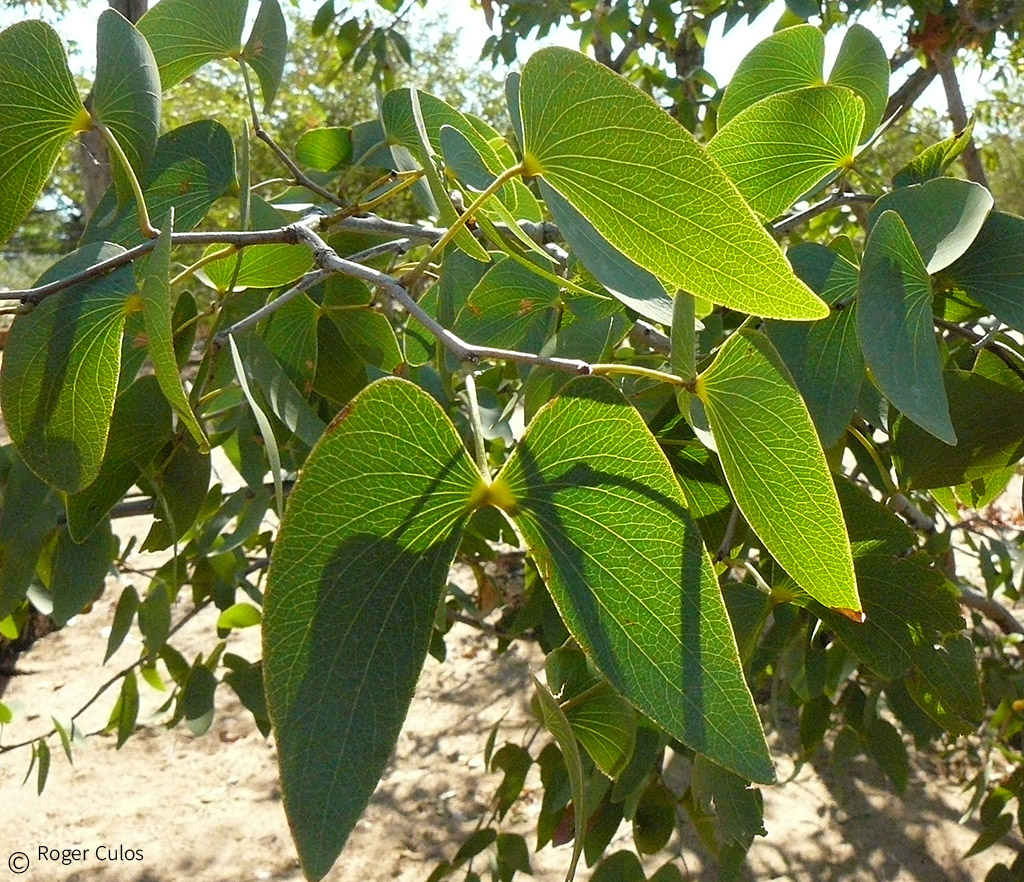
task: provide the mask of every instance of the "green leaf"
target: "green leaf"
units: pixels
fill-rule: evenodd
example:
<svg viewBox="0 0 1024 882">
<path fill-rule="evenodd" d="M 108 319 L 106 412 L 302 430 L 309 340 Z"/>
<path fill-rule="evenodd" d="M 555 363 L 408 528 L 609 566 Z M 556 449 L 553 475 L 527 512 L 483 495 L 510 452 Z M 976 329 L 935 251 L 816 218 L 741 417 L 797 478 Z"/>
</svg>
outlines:
<svg viewBox="0 0 1024 882">
<path fill-rule="evenodd" d="M 63 625 L 74 616 L 80 613 L 101 593 L 116 550 L 116 544 L 108 522 L 91 532 L 83 543 L 77 544 L 66 526 L 59 531 L 51 563 L 50 590 L 53 597 L 53 609 L 51 615 L 59 625 Z"/>
<path fill-rule="evenodd" d="M 268 111 L 279 89 L 286 59 L 288 44 L 287 27 L 278 0 L 261 0 L 260 9 L 242 53 L 242 57 L 256 73 L 264 100 L 264 112 Z"/>
<path fill-rule="evenodd" d="M 217 629 L 224 629 L 245 628 L 260 624 L 262 620 L 261 610 L 251 604 L 244 603 L 236 603 L 222 611 L 217 621 Z"/>
<path fill-rule="evenodd" d="M 760 791 L 749 786 L 748 782 L 701 756 L 697 756 L 694 761 L 691 785 L 698 805 L 707 813 L 715 812 L 720 838 L 725 842 L 739 842 L 748 847 L 755 836 L 766 836 L 763 820 L 763 801 Z"/>
<path fill-rule="evenodd" d="M 210 483 L 211 459 L 209 455 L 201 453 L 191 436 L 177 437 L 171 445 L 167 445 L 144 471 L 144 487 L 161 501 L 156 510 L 157 518 L 142 546 L 142 550 L 158 550 L 169 547 L 184 535 L 195 521 L 206 498 Z"/>
<path fill-rule="evenodd" d="M 971 141 L 974 125 L 973 119 L 965 129 L 944 140 L 930 146 L 921 152 L 893 177 L 893 187 L 902 187 L 922 183 L 942 175 L 961 154 Z"/>
<path fill-rule="evenodd" d="M 49 772 L 51 761 L 51 754 L 50 749 L 47 743 L 44 739 L 40 739 L 36 743 L 34 748 L 38 759 L 37 784 L 37 795 L 41 795 L 45 787 Z"/>
<path fill-rule="evenodd" d="M 237 252 L 203 266 L 200 277 L 204 277 L 219 291 L 225 291 L 234 279 L 234 290 L 242 290 L 250 287 L 263 289 L 277 287 L 296 280 L 313 266 L 313 256 L 309 248 L 300 245 L 281 244 L 251 245 L 243 249 L 241 263 L 236 274 Z M 286 226 L 289 222 L 281 212 L 259 197 L 253 196 L 251 200 L 251 230 L 277 229 Z M 206 254 L 223 250 L 223 246 L 213 245 L 206 249 Z"/>
<path fill-rule="evenodd" d="M 930 275 L 944 269 L 965 254 L 981 229 L 993 205 L 993 199 L 988 190 L 976 183 L 952 178 L 937 178 L 925 183 L 896 189 L 879 199 L 872 207 L 870 218 L 872 225 L 887 210 L 895 211 L 903 220 Z"/>
<path fill-rule="evenodd" d="M 331 311 L 330 317 L 354 352 L 369 365 L 387 372 L 394 371 L 403 360 L 401 351 L 392 325 L 384 315 L 370 309 L 347 309 Z"/>
<path fill-rule="evenodd" d="M 0 98 L 0 244 L 5 243 L 32 209 L 69 137 L 90 128 L 91 122 L 76 89 L 60 39 L 51 27 L 39 21 L 24 21 L 0 32 L 0 83 L 4 84 Z"/>
<path fill-rule="evenodd" d="M 873 499 L 869 493 L 844 477 L 836 476 L 836 486 L 855 559 L 870 554 L 885 554 L 902 559 L 917 544 L 917 536 L 911 528 L 888 508 Z"/>
<path fill-rule="evenodd" d="M 134 172 L 141 180 L 153 156 L 160 128 L 161 108 L 161 84 L 156 61 L 147 41 L 134 26 L 117 11 L 107 8 L 98 18 L 96 77 L 93 85 L 91 111 L 94 117 L 109 129 L 125 153 Z M 113 172 L 122 200 L 131 199 L 131 190 L 124 172 L 115 162 Z"/>
<path fill-rule="evenodd" d="M 146 38 L 158 63 L 162 88 L 166 91 L 211 61 L 238 55 L 249 0 L 222 0 L 214 4 L 205 0 L 160 0 L 139 20 L 138 29 Z"/>
<path fill-rule="evenodd" d="M 741 61 L 724 93 L 718 112 L 718 124 L 723 127 L 734 117 L 757 102 L 774 94 L 822 84 L 825 53 L 824 38 L 820 30 L 810 24 L 780 30 L 755 46 Z"/>
<path fill-rule="evenodd" d="M 814 189 L 831 174 L 851 164 L 863 126 L 864 106 L 858 95 L 846 88 L 829 85 L 792 90 L 769 96 L 739 113 L 720 129 L 707 146 L 708 153 L 721 165 L 755 213 L 767 220 L 780 216 L 802 196 Z"/>
<path fill-rule="evenodd" d="M 675 737 L 751 779 L 769 781 L 774 777 L 760 724 L 741 670 L 735 643 L 711 565 L 671 469 L 640 416 L 610 384 L 597 378 L 579 378 L 565 387 L 562 395 L 539 412 L 491 489 L 494 497 L 515 521 L 568 628 L 613 686 Z"/>
<path fill-rule="evenodd" d="M 591 877 L 590 882 L 643 882 L 646 878 L 642 865 L 636 854 L 630 851 L 618 851 L 602 859 Z"/>
<path fill-rule="evenodd" d="M 654 781 L 646 788 L 637 805 L 633 818 L 633 837 L 637 850 L 642 854 L 653 854 L 664 848 L 676 826 L 676 797 L 661 781 Z"/>
<path fill-rule="evenodd" d="M 551 46 L 534 54 L 524 68 L 519 92 L 525 138 L 524 161 L 527 175 L 539 175 L 582 214 L 612 246 L 668 284 L 729 307 L 768 317 L 813 319 L 825 316 L 828 308 L 795 277 L 778 248 L 744 202 L 736 188 L 692 136 L 649 97 L 606 68 L 571 50 Z"/>
<path fill-rule="evenodd" d="M 155 153 L 147 171 L 141 182 L 150 216 L 154 218 L 165 217 L 173 207 L 175 213 L 175 229 L 179 232 L 191 230 L 204 219 L 214 203 L 236 185 L 235 155 L 231 137 L 225 128 L 213 120 L 199 120 L 168 132 L 158 140 Z M 112 188 L 104 195 L 86 227 L 81 240 L 83 244 L 107 240 L 128 246 L 140 243 L 144 240 L 139 227 L 137 207 L 133 199 L 119 206 Z"/>
<path fill-rule="evenodd" d="M 984 710 L 984 700 L 979 683 L 974 648 L 969 638 L 959 635 L 947 640 L 941 647 L 928 644 L 919 645 L 915 654 L 915 668 L 907 682 L 908 689 L 916 702 L 943 727 L 952 732 L 970 731 L 982 718 Z"/>
<path fill-rule="evenodd" d="M 955 596 L 941 575 L 929 569 L 916 559 L 898 560 L 887 554 L 869 554 L 856 558 L 857 577 L 866 620 L 858 624 L 835 612 L 817 607 L 815 612 L 861 662 L 884 679 L 893 680 L 907 675 L 919 646 L 930 647 L 964 626 Z"/>
<path fill-rule="evenodd" d="M 209 451 L 209 443 L 193 412 L 183 387 L 173 344 L 173 331 L 171 323 L 172 307 L 169 279 L 173 214 L 165 219 L 155 248 L 145 265 L 145 273 L 140 292 L 150 355 L 156 377 L 165 396 L 186 427 L 194 437 L 202 452 Z"/>
<path fill-rule="evenodd" d="M 406 381 L 385 378 L 369 387 L 346 408 L 311 453 L 291 495 L 272 558 L 264 607 L 264 658 L 268 705 L 277 738 L 285 806 L 306 875 L 317 880 L 327 873 L 371 795 L 397 739 L 428 645 L 438 601 L 481 479 L 451 423 L 429 395 Z"/>
<path fill-rule="evenodd" d="M 951 422 L 942 376 L 942 365 L 933 327 L 931 285 L 927 270 L 901 217 L 894 210 L 882 213 L 872 229 L 867 242 L 859 282 L 857 306 L 858 333 L 864 358 L 881 390 L 897 409 L 926 430 L 948 444 L 956 444 L 956 435 Z"/>
<path fill-rule="evenodd" d="M 3 504 L 0 508 L 0 620 L 6 618 L 23 599 L 35 574 L 38 559 L 48 537 L 55 528 L 60 508 L 58 496 L 32 472 L 13 451 L 6 451 L 12 459 L 3 492 Z"/>
<path fill-rule="evenodd" d="M 205 665 L 197 662 L 191 669 L 180 696 L 180 704 L 186 723 L 193 735 L 198 736 L 206 733 L 212 723 L 214 715 L 214 698 L 217 685 L 216 677 Z"/>
<path fill-rule="evenodd" d="M 325 424 L 290 380 L 282 367 L 261 338 L 250 334 L 244 342 L 245 356 L 244 360 L 245 372 L 257 385 L 274 413 L 289 430 L 307 446 L 312 447 L 324 432 Z"/>
<path fill-rule="evenodd" d="M 516 261 L 504 259 L 492 266 L 470 293 L 451 326 L 454 333 L 471 343 L 500 348 L 537 352 L 554 329 L 555 311 L 559 294 L 557 285 L 538 276 Z"/>
<path fill-rule="evenodd" d="M 900 795 L 905 792 L 909 774 L 909 762 L 906 746 L 899 732 L 891 723 L 881 718 L 875 718 L 865 731 L 865 743 L 869 753 L 893 784 Z"/>
<path fill-rule="evenodd" d="M 553 219 L 576 257 L 610 293 L 630 308 L 649 320 L 668 325 L 672 322 L 672 299 L 657 277 L 632 261 L 614 247 L 567 201 L 542 179 L 540 183 L 540 190 Z"/>
<path fill-rule="evenodd" d="M 586 823 L 589 816 L 584 778 L 580 755 L 575 736 L 569 722 L 549 690 L 531 673 L 540 708 L 542 723 L 554 737 L 562 753 L 569 779 L 572 793 L 574 813 L 574 834 L 572 855 L 565 879 L 569 882 L 573 879 L 583 848 Z"/>
<path fill-rule="evenodd" d="M 129 632 L 140 605 L 138 593 L 133 585 L 128 585 L 121 594 L 118 600 L 108 639 L 103 661 L 106 663 L 114 654 L 122 644 Z"/>
<path fill-rule="evenodd" d="M 860 96 L 865 106 L 865 116 L 859 141 L 866 141 L 872 136 L 882 120 L 889 96 L 890 62 L 883 46 L 873 32 L 859 24 L 853 24 L 848 29 L 829 77 L 829 85 L 847 86 Z"/>
<path fill-rule="evenodd" d="M 864 363 L 857 337 L 855 307 L 834 311 L 829 318 L 813 323 L 792 323 L 770 322 L 766 330 L 769 337 L 792 376 L 810 412 L 823 447 L 830 448 L 842 438 L 855 411 L 864 372 Z"/>
<path fill-rule="evenodd" d="M 740 63 L 723 96 L 718 113 L 719 125 L 725 126 L 736 116 L 754 104 L 776 94 L 824 84 L 825 34 L 813 25 L 802 25 L 778 31 L 755 46 Z M 884 47 L 870 31 L 858 24 L 848 29 L 828 81 L 830 85 L 848 87 L 861 98 L 866 112 L 856 142 L 867 140 L 878 126 L 888 100 L 889 64 Z"/>
<path fill-rule="evenodd" d="M 947 274 L 956 286 L 960 287 L 971 297 L 1003 321 L 1017 329 L 1024 329 L 1024 219 L 1000 212 L 991 212 L 968 250 L 947 269 Z"/>
<path fill-rule="evenodd" d="M 117 735 L 117 748 L 120 749 L 134 732 L 139 710 L 138 682 L 134 671 L 129 671 L 124 677 L 119 695 L 111 714 L 108 724 L 108 729 L 116 729 Z"/>
<path fill-rule="evenodd" d="M 54 488 L 74 494 L 96 478 L 103 458 L 120 369 L 121 337 L 129 296 L 135 288 L 131 268 L 126 266 L 48 297 L 27 314 L 16 318 L 10 330 L 0 371 L 0 403 L 10 436 L 26 464 Z M 90 244 L 56 262 L 39 280 L 39 284 L 58 280 L 124 251 L 119 246 Z"/>
<path fill-rule="evenodd" d="M 953 370 L 944 374 L 951 420 L 957 439 L 956 447 L 945 444 L 903 417 L 897 419 L 893 428 L 893 457 L 902 485 L 919 489 L 949 487 L 982 478 L 992 471 L 1014 465 L 1024 456 L 1024 394 L 979 374 Z"/>
<path fill-rule="evenodd" d="M 724 344 L 712 365 L 700 376 L 696 390 L 706 410 L 728 483 L 743 515 L 771 553 L 803 589 L 828 607 L 860 611 L 849 543 L 834 485 L 811 418 L 790 376 L 767 337 L 756 331 L 740 330 Z"/>
<path fill-rule="evenodd" d="M 305 132 L 299 139 L 295 147 L 295 158 L 301 164 L 320 171 L 334 171 L 350 164 L 353 157 L 352 128 L 346 127 L 322 127 Z"/>
<path fill-rule="evenodd" d="M 119 395 L 114 405 L 107 445 L 97 478 L 85 490 L 66 496 L 68 527 L 76 542 L 84 541 L 103 520 L 111 509 L 137 481 L 143 469 L 171 438 L 173 432 L 171 407 L 162 393 L 155 376 L 147 375 L 141 377 Z"/>
</svg>

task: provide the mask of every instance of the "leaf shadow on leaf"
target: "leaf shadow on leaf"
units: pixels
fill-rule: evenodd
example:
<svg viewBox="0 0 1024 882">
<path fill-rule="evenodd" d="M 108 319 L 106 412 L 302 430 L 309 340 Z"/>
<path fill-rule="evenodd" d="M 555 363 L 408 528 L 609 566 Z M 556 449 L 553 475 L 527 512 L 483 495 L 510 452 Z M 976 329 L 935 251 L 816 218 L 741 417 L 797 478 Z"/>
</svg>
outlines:
<svg viewBox="0 0 1024 882">
<path fill-rule="evenodd" d="M 563 490 L 618 488 L 640 495 L 692 525 L 692 517 L 684 506 L 642 483 L 595 469 L 588 463 L 578 461 L 554 481 L 545 481 L 525 439 L 519 451 L 523 472 L 531 491 L 528 499 L 519 501 L 519 509 L 527 511 L 543 525 L 551 559 L 540 569 L 553 595 L 561 591 L 551 585 L 552 571 L 559 574 L 568 594 L 563 601 L 571 605 L 577 627 L 575 636 L 581 637 L 598 667 L 613 685 L 648 714 L 657 713 L 638 693 L 644 686 L 652 692 L 663 692 L 661 685 L 645 684 L 644 677 L 623 669 L 633 667 L 632 655 L 647 655 L 623 626 L 643 623 L 626 621 L 617 622 L 588 585 L 591 580 L 586 562 L 588 554 L 569 534 L 559 513 L 558 493 Z M 694 527 L 687 532 L 679 566 L 679 658 L 687 708 L 684 741 L 699 750 L 706 747 L 708 740 L 704 688 L 704 674 L 700 630 L 702 620 L 699 590 L 703 549 L 698 530 Z M 610 628 L 617 624 L 632 652 L 616 646 Z"/>
<path fill-rule="evenodd" d="M 430 641 L 434 616 L 466 519 L 436 525 L 437 538 L 424 548 L 422 534 L 424 510 L 461 458 L 461 450 L 447 461 L 395 529 L 386 536 L 365 532 L 347 535 L 328 556 L 321 570 L 314 607 L 305 609 L 303 637 L 280 651 L 290 655 L 287 673 L 277 661 L 286 682 L 268 684 L 268 697 L 272 700 L 287 814 L 307 877 L 318 880 L 329 871 L 370 799 L 398 739 Z M 406 544 L 419 546 L 413 551 L 403 545 L 403 535 L 418 525 L 416 533 L 405 538 Z"/>
</svg>

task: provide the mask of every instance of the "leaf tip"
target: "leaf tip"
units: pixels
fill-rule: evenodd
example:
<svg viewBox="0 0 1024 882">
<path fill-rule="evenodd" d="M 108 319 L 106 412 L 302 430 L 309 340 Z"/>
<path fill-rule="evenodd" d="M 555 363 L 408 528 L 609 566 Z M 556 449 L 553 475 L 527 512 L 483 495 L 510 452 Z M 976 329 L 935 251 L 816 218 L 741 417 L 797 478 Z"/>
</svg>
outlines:
<svg viewBox="0 0 1024 882">
<path fill-rule="evenodd" d="M 867 617 L 863 610 L 856 610 L 848 608 L 838 607 L 834 607 L 833 610 L 854 622 L 858 624 L 862 624 L 865 623 Z"/>
</svg>

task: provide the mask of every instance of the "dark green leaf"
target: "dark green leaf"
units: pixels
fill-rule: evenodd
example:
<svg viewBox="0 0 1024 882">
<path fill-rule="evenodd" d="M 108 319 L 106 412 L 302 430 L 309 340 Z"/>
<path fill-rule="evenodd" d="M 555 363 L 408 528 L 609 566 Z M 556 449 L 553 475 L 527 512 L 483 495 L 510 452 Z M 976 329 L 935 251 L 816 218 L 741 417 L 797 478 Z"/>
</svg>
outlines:
<svg viewBox="0 0 1024 882">
<path fill-rule="evenodd" d="M 259 80 L 264 102 L 264 112 L 268 111 L 279 89 L 286 59 L 288 44 L 287 27 L 278 0 L 261 0 L 260 9 L 242 54 L 243 59 L 253 68 Z"/>
<path fill-rule="evenodd" d="M 901 217 L 893 210 L 879 216 L 869 236 L 860 275 L 857 306 L 858 333 L 864 358 L 881 390 L 897 409 L 946 444 L 956 444 L 956 435 L 950 420 L 942 376 L 942 366 L 933 327 L 931 285 L 927 270 Z"/>
<path fill-rule="evenodd" d="M 653 782 L 645 791 L 637 805 L 633 818 L 633 838 L 638 851 L 642 854 L 654 854 L 666 845 L 676 825 L 676 796 L 661 782 Z"/>
<path fill-rule="evenodd" d="M 156 510 L 157 519 L 142 546 L 143 550 L 157 550 L 168 547 L 184 536 L 196 519 L 209 489 L 211 467 L 209 455 L 201 453 L 191 436 L 176 439 L 144 470 L 145 486 L 160 500 Z"/>
<path fill-rule="evenodd" d="M 942 576 L 913 559 L 899 560 L 883 553 L 857 557 L 856 570 L 866 620 L 858 624 L 837 613 L 822 608 L 815 611 L 844 644 L 869 668 L 887 681 L 906 676 L 919 650 L 926 652 L 948 635 L 963 628 L 963 620 L 955 596 Z"/>
<path fill-rule="evenodd" d="M 870 222 L 875 223 L 886 210 L 895 211 L 904 222 L 929 274 L 941 271 L 966 253 L 980 231 L 993 205 L 992 195 L 980 184 L 952 178 L 936 178 L 925 183 L 896 189 L 882 197 L 871 207 Z"/>
<path fill-rule="evenodd" d="M 632 851 L 618 851 L 603 859 L 590 878 L 590 882 L 645 882 L 646 877 L 639 859 Z"/>
<path fill-rule="evenodd" d="M 106 8 L 98 19 L 96 78 L 93 86 L 91 110 L 94 118 L 107 127 L 125 153 L 136 176 L 142 179 L 154 154 L 160 129 L 161 109 L 161 85 L 156 61 L 148 43 L 138 30 L 117 11 Z M 132 197 L 125 171 L 115 162 L 112 167 L 122 202 Z"/>
<path fill-rule="evenodd" d="M 916 648 L 914 660 L 915 669 L 907 685 L 915 700 L 938 722 L 950 731 L 967 729 L 981 720 L 984 708 L 984 702 L 979 683 L 974 649 L 968 637 L 958 635 L 947 640 L 941 647 L 925 643 Z M 960 728 L 957 723 L 961 721 L 969 725 Z"/>
<path fill-rule="evenodd" d="M 285 805 L 307 876 L 319 879 L 329 870 L 371 794 L 397 739 L 428 644 L 438 600 L 481 479 L 452 425 L 431 397 L 406 381 L 386 379 L 372 385 L 343 412 L 310 455 L 290 499 L 273 555 L 264 607 L 264 651 L 268 706 L 277 736 Z"/>
<path fill-rule="evenodd" d="M 81 545 L 75 542 L 66 526 L 59 531 L 51 565 L 51 573 L 49 586 L 53 599 L 52 617 L 60 625 L 66 624 L 69 619 L 83 611 L 102 591 L 116 550 L 116 544 L 108 522 L 95 529 Z"/>
<path fill-rule="evenodd" d="M 1000 212 L 991 212 L 971 246 L 963 256 L 948 268 L 947 275 L 972 298 L 1005 322 L 1018 329 L 1024 328 L 1024 219 Z"/>
<path fill-rule="evenodd" d="M 58 495 L 37 477 L 22 461 L 13 450 L 8 450 L 10 465 L 3 489 L 3 503 L 0 507 L 0 620 L 7 617 L 22 600 L 35 574 L 38 559 L 48 536 L 55 529 L 60 507 Z"/>
<path fill-rule="evenodd" d="M 134 671 L 129 671 L 124 677 L 119 695 L 111 714 L 107 729 L 116 729 L 117 735 L 117 746 L 119 750 L 134 732 L 139 710 L 138 682 Z"/>
<path fill-rule="evenodd" d="M 953 370 L 944 374 L 951 421 L 957 438 L 956 446 L 949 446 L 903 417 L 897 419 L 893 431 L 893 457 L 902 485 L 921 489 L 953 486 L 981 478 L 993 471 L 1014 465 L 1024 454 L 1024 394 L 979 374 Z"/>
<path fill-rule="evenodd" d="M 128 585 L 122 592 L 115 609 L 114 617 L 108 638 L 104 659 L 104 663 L 109 660 L 121 645 L 129 632 L 140 604 L 138 594 L 134 586 Z"/>
<path fill-rule="evenodd" d="M 217 681 L 213 673 L 203 664 L 197 662 L 190 671 L 181 694 L 180 701 L 185 721 L 193 735 L 201 735 L 206 733 L 212 723 L 214 715 L 214 697 L 217 685 Z"/>
<path fill-rule="evenodd" d="M 751 787 L 747 781 L 715 764 L 702 756 L 697 756 L 694 761 L 691 785 L 698 804 L 707 812 L 715 811 L 720 838 L 725 842 L 738 842 L 748 846 L 755 836 L 766 836 L 763 820 L 763 801 L 760 791 Z"/>
<path fill-rule="evenodd" d="M 867 750 L 893 784 L 898 793 L 904 793 L 909 775 L 909 761 L 906 746 L 897 729 L 890 722 L 877 717 L 867 728 L 865 738 Z"/>
<path fill-rule="evenodd" d="M 671 469 L 641 418 L 609 383 L 598 379 L 576 379 L 532 421 L 524 437 L 491 489 L 495 499 L 514 519 L 570 631 L 611 683 L 638 707 L 687 744 L 754 780 L 772 780 L 773 772 L 758 719 L 740 669 L 737 651 L 713 571 Z"/>
</svg>

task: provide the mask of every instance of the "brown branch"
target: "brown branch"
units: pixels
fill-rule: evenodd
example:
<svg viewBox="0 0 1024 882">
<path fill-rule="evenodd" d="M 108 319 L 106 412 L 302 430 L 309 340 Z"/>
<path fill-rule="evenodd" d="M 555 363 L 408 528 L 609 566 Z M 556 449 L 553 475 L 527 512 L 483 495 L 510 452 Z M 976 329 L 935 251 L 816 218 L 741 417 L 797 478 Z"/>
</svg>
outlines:
<svg viewBox="0 0 1024 882">
<path fill-rule="evenodd" d="M 952 56 L 944 56 L 937 60 L 937 65 L 946 96 L 949 115 L 956 131 L 964 131 L 969 123 Z M 988 184 L 979 152 L 972 136 L 967 142 L 960 158 L 969 180 L 986 187 Z"/>
<path fill-rule="evenodd" d="M 938 69 L 933 66 L 920 68 L 909 76 L 906 82 L 890 96 L 882 119 L 891 123 L 903 116 L 921 96 L 938 74 Z"/>
<path fill-rule="evenodd" d="M 1003 633 L 1010 635 L 1019 635 L 1024 636 L 1024 626 L 1013 613 L 997 601 L 988 597 L 972 588 L 961 585 L 958 600 L 961 605 L 979 613 L 997 625 Z M 1024 654 L 1024 644 L 1018 644 L 1018 651 Z"/>
<path fill-rule="evenodd" d="M 796 214 L 783 218 L 772 225 L 770 231 L 773 235 L 778 236 L 784 235 L 809 220 L 829 210 L 846 205 L 864 204 L 869 205 L 873 204 L 879 197 L 869 194 L 846 193 L 839 190 L 823 200 Z"/>
</svg>

